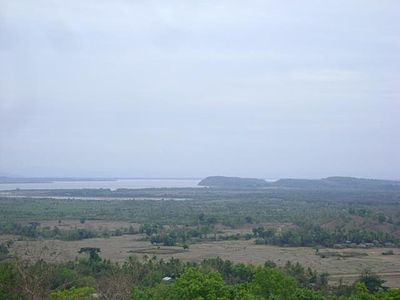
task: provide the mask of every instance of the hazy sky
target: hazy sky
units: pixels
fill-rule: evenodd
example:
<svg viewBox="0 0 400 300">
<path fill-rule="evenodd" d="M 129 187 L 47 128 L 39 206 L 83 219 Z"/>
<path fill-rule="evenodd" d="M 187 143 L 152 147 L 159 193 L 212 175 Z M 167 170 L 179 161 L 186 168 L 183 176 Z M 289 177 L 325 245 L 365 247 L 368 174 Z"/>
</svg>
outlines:
<svg viewBox="0 0 400 300">
<path fill-rule="evenodd" d="M 220 1 L 58 0 L 0 0 L 0 174 L 27 176 L 93 176 L 178 177 L 216 175 L 231 175 L 269 178 L 290 177 L 310 178 L 339 175 L 400 179 L 400 4 L 399 0 L 321 1 Z"/>
</svg>

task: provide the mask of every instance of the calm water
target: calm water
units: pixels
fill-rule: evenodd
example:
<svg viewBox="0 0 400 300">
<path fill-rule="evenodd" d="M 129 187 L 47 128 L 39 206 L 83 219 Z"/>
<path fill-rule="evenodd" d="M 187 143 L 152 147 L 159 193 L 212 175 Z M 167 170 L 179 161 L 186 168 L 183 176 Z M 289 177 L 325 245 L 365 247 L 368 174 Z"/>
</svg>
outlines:
<svg viewBox="0 0 400 300">
<path fill-rule="evenodd" d="M 114 190 L 120 188 L 140 189 L 141 188 L 174 188 L 197 187 L 201 179 L 119 179 L 114 181 L 60 181 L 49 183 L 26 183 L 0 184 L 0 190 L 28 189 L 71 189 L 94 188 L 92 189 L 101 188 L 105 188 Z"/>
</svg>

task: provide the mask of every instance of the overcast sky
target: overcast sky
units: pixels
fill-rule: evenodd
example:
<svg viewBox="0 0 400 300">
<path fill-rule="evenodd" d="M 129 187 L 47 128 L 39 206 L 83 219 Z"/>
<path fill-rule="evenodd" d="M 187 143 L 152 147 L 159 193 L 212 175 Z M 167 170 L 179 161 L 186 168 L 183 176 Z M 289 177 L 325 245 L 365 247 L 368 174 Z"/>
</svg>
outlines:
<svg viewBox="0 0 400 300">
<path fill-rule="evenodd" d="M 400 4 L 398 0 L 322 1 L 219 1 L 59 0 L 0 0 L 0 174 L 26 176 L 200 177 L 210 175 L 230 175 L 266 178 L 296 177 L 313 178 L 336 175 L 400 179 Z"/>
</svg>

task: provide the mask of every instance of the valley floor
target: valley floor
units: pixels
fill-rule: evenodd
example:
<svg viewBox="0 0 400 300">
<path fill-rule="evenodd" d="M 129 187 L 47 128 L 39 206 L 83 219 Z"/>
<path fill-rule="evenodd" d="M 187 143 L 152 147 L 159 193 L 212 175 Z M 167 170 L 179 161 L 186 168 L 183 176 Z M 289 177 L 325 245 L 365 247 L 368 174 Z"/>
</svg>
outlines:
<svg viewBox="0 0 400 300">
<path fill-rule="evenodd" d="M 346 249 L 323 249 L 319 251 L 333 254 L 356 254 L 351 257 L 330 256 L 323 258 L 315 253 L 315 249 L 308 247 L 281 247 L 265 245 L 256 245 L 253 239 L 249 240 L 205 242 L 191 245 L 189 249 L 185 250 L 180 247 L 153 246 L 147 241 L 140 240 L 144 237 L 139 234 L 136 235 L 128 235 L 106 238 L 98 238 L 75 241 L 45 240 L 41 241 L 15 241 L 10 249 L 11 253 L 24 257 L 41 258 L 47 261 L 61 261 L 74 260 L 81 247 L 96 247 L 101 249 L 101 258 L 122 262 L 132 254 L 141 258 L 146 255 L 150 257 L 155 256 L 166 259 L 172 257 L 178 258 L 184 261 L 198 261 L 216 256 L 239 263 L 263 264 L 269 260 L 283 266 L 287 261 L 298 262 L 319 272 L 329 272 L 332 285 L 336 283 L 341 279 L 345 282 L 353 282 L 364 269 L 368 268 L 378 273 L 386 282 L 385 286 L 394 287 L 400 287 L 400 249 L 396 248 Z M 382 255 L 382 253 L 393 249 L 394 255 Z"/>
</svg>

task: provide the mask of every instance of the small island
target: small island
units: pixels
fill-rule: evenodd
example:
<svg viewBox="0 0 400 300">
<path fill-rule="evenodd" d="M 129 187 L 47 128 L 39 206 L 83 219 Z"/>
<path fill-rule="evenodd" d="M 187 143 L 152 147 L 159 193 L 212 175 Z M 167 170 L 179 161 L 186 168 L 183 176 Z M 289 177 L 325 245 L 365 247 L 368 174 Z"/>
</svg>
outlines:
<svg viewBox="0 0 400 300">
<path fill-rule="evenodd" d="M 258 188 L 267 186 L 267 182 L 263 179 L 251 178 L 231 177 L 219 176 L 210 176 L 200 181 L 199 186 L 211 187 L 228 188 Z"/>
</svg>

